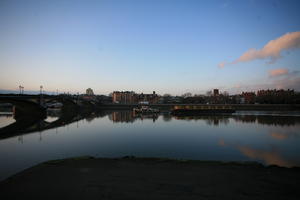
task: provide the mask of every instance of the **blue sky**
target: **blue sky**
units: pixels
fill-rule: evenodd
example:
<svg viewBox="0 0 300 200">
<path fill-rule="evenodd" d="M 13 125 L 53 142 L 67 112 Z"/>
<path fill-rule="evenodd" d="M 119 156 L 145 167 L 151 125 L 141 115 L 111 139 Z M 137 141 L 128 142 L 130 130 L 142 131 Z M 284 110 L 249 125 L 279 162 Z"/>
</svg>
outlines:
<svg viewBox="0 0 300 200">
<path fill-rule="evenodd" d="M 297 34 L 300 30 L 300 1 L 244 0 L 240 1 L 154 0 L 148 1 L 144 0 L 76 1 L 65 0 L 59 1 L 28 1 L 1 0 L 0 7 L 0 89 L 15 90 L 22 84 L 26 90 L 39 90 L 39 86 L 43 85 L 45 90 L 49 91 L 74 92 L 84 92 L 86 88 L 90 87 L 98 94 L 107 94 L 115 90 L 130 90 L 147 93 L 154 90 L 161 94 L 170 93 L 175 95 L 190 92 L 199 94 L 215 88 L 232 93 L 270 88 L 293 88 L 300 91 L 299 63 L 300 59 L 299 38 Z M 288 33 L 295 33 L 294 46 L 290 44 L 287 48 L 283 48 L 275 62 L 270 64 L 268 56 L 264 57 L 254 58 L 246 62 L 232 63 L 252 48 L 263 49 L 266 44 L 283 36 Z M 270 75 L 273 69 L 283 73 Z M 227 63 L 222 67 L 217 67 L 222 62 Z"/>
</svg>

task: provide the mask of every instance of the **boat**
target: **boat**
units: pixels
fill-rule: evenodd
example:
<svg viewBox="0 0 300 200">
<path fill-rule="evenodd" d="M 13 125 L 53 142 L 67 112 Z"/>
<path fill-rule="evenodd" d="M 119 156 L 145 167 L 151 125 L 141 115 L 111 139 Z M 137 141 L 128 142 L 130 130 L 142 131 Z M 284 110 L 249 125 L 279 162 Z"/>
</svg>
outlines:
<svg viewBox="0 0 300 200">
<path fill-rule="evenodd" d="M 172 115 L 179 116 L 192 116 L 210 114 L 208 115 L 215 114 L 230 114 L 235 112 L 235 110 L 231 107 L 233 106 L 221 105 L 209 105 L 195 106 L 191 106 L 181 105 L 179 106 L 174 106 L 174 108 L 171 112 Z"/>
<path fill-rule="evenodd" d="M 138 113 L 159 113 L 159 110 L 157 109 L 151 108 L 148 106 L 142 106 L 139 108 L 135 108 L 134 107 L 133 112 Z"/>
</svg>

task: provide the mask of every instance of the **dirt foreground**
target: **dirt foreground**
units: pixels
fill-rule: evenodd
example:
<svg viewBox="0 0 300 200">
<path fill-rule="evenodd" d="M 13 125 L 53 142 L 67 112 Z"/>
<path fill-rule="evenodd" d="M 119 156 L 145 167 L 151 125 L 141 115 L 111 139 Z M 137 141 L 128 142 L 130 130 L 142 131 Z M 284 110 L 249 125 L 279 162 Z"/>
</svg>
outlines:
<svg viewBox="0 0 300 200">
<path fill-rule="evenodd" d="M 300 168 L 265 167 L 256 163 L 233 163 L 190 161 L 186 161 L 151 158 L 134 158 L 130 157 L 117 159 L 106 159 L 87 157 L 77 158 L 46 162 L 26 170 L 5 180 L 0 183 L 0 199 L 103 199 L 126 199 L 130 200 L 139 199 L 195 199 L 199 200 L 204 199 L 252 199 L 281 199 L 285 200 L 290 199 L 300 199 Z"/>
</svg>

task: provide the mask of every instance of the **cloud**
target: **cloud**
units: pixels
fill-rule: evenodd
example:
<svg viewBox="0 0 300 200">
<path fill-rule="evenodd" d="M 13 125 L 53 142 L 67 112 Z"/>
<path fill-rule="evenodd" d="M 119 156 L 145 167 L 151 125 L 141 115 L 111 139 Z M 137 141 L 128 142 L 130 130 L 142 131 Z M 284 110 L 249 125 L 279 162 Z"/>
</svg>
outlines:
<svg viewBox="0 0 300 200">
<path fill-rule="evenodd" d="M 265 79 L 264 81 L 258 81 L 254 83 L 237 83 L 225 89 L 231 94 L 236 94 L 240 93 L 244 91 L 254 91 L 266 89 L 293 89 L 296 91 L 300 91 L 300 71 L 298 70 L 278 69 L 274 70 L 272 70 L 268 72 L 269 76 L 269 79 Z"/>
<path fill-rule="evenodd" d="M 300 48 L 300 31 L 295 32 L 287 33 L 280 37 L 270 41 L 261 49 L 256 49 L 252 48 L 247 51 L 237 59 L 229 64 L 236 64 L 242 62 L 247 62 L 258 59 L 270 59 L 269 63 L 275 63 L 277 59 L 281 57 L 281 52 L 285 50 L 290 50 L 298 48 Z M 221 66 L 224 67 L 225 63 Z"/>
<path fill-rule="evenodd" d="M 285 75 L 289 73 L 288 69 L 281 68 L 279 69 L 274 69 L 269 71 L 269 75 L 272 77 L 278 76 Z"/>
<path fill-rule="evenodd" d="M 220 68 L 224 68 L 225 64 L 227 64 L 225 61 L 218 64 L 219 69 Z"/>
</svg>

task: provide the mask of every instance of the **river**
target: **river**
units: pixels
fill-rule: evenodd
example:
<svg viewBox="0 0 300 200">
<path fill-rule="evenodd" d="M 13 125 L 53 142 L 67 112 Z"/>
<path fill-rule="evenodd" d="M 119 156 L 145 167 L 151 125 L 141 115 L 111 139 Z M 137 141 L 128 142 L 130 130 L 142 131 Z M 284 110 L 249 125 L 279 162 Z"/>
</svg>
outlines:
<svg viewBox="0 0 300 200">
<path fill-rule="evenodd" d="M 18 172 L 42 162 L 50 160 L 89 155 L 96 157 L 121 157 L 126 156 L 149 157 L 162 157 L 167 158 L 242 162 L 247 161 L 253 161 L 268 165 L 275 165 L 287 167 L 300 166 L 300 112 L 238 112 L 232 115 L 210 115 L 194 117 L 174 117 L 167 113 L 158 115 L 136 116 L 130 111 L 107 111 L 100 114 L 93 113 L 83 118 L 48 129 L 28 127 L 34 132 L 15 133 L 10 136 L 0 137 L 0 181 Z M 10 113 L 1 113 L 0 118 L 0 130 L 7 126 L 12 125 L 15 121 Z M 49 116 L 46 120 L 47 124 L 55 122 L 59 117 Z"/>
</svg>

